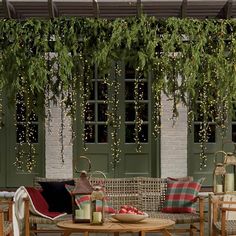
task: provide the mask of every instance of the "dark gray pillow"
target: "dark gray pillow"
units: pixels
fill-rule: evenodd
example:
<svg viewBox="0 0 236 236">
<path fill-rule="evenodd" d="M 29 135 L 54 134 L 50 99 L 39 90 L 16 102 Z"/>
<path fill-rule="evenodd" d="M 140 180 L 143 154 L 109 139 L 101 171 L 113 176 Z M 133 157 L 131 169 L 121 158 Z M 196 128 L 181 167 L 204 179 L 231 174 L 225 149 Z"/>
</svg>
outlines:
<svg viewBox="0 0 236 236">
<path fill-rule="evenodd" d="M 73 213 L 72 212 L 72 198 L 68 191 L 66 190 L 65 185 L 75 185 L 74 180 L 67 180 L 69 181 L 65 181 L 57 182 L 59 181 L 51 182 L 39 182 L 43 190 L 42 192 L 42 196 L 44 197 L 47 202 L 49 206 L 49 211 L 58 212 L 65 212 L 69 214 Z"/>
</svg>

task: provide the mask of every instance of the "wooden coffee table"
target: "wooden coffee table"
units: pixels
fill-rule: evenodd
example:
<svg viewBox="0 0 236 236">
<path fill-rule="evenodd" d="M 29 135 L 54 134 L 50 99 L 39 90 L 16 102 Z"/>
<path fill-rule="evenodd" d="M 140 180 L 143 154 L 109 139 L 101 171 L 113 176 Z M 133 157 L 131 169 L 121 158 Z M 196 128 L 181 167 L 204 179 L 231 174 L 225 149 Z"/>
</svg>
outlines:
<svg viewBox="0 0 236 236">
<path fill-rule="evenodd" d="M 166 219 L 160 219 L 149 218 L 137 223 L 121 223 L 121 222 L 109 219 L 102 225 L 92 225 L 89 223 L 74 223 L 71 221 L 62 221 L 57 224 L 57 226 L 64 229 L 64 236 L 69 236 L 71 233 L 82 232 L 84 233 L 84 236 L 89 236 L 89 233 L 114 233 L 114 236 L 119 236 L 119 233 L 131 233 L 138 232 L 140 236 L 145 236 L 145 233 L 151 231 L 160 231 L 165 235 L 172 235 L 167 231 L 168 227 L 172 226 L 176 223 L 174 221 Z"/>
</svg>

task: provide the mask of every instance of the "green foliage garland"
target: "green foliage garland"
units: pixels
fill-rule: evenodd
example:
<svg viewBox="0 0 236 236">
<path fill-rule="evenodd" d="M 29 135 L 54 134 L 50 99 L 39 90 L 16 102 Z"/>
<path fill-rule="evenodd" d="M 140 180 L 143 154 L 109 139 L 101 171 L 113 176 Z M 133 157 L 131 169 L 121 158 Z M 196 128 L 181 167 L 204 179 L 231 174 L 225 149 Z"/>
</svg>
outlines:
<svg viewBox="0 0 236 236">
<path fill-rule="evenodd" d="M 81 106 L 86 106 L 87 85 L 84 76 L 89 80 L 84 73 L 85 66 L 91 69 L 95 63 L 102 75 L 108 73 L 112 62 L 121 60 L 130 63 L 133 67 L 138 69 L 147 75 L 150 71 L 153 75 L 152 88 L 156 104 L 153 112 L 154 130 L 154 136 L 158 136 L 160 129 L 160 120 L 161 108 L 160 95 L 162 90 L 173 102 L 173 122 L 178 116 L 177 104 L 182 103 L 188 106 L 189 124 L 193 121 L 196 113 L 196 104 L 200 103 L 199 110 L 201 118 L 201 168 L 206 165 L 205 145 L 209 130 L 209 118 L 215 121 L 224 132 L 227 114 L 232 110 L 231 103 L 236 97 L 236 23 L 235 19 L 225 20 L 202 20 L 169 18 L 165 20 L 159 20 L 153 17 L 140 16 L 131 18 L 113 20 L 80 18 L 60 18 L 53 20 L 46 20 L 30 19 L 22 21 L 12 20 L 0 20 L 0 90 L 6 90 L 9 102 L 14 101 L 16 93 L 23 91 L 24 96 L 30 101 L 38 94 L 46 95 L 50 87 L 51 93 L 47 97 L 46 101 L 48 105 L 50 100 L 55 100 L 62 94 L 71 94 L 64 97 L 63 102 L 70 116 L 74 117 L 76 107 L 75 94 L 80 92 L 84 102 Z M 51 58 L 49 64 L 46 59 L 49 52 L 54 52 L 55 56 Z M 114 145 L 114 157 L 119 160 L 117 156 L 119 144 Z M 34 104 L 29 105 L 34 108 Z"/>
</svg>

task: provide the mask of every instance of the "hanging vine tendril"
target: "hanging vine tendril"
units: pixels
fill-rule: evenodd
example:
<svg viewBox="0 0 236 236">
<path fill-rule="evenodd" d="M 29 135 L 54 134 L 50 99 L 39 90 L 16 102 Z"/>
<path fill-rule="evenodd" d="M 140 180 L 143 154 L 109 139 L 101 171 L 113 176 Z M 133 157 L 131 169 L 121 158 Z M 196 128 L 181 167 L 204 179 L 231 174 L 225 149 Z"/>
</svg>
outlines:
<svg viewBox="0 0 236 236">
<path fill-rule="evenodd" d="M 111 138 L 112 142 L 111 143 L 112 161 L 111 163 L 113 171 L 115 171 L 120 161 L 120 155 L 121 151 L 120 146 L 120 141 L 119 134 L 121 123 L 121 118 L 118 113 L 119 109 L 119 95 L 120 87 L 119 78 L 121 75 L 121 70 L 118 64 L 116 64 L 115 67 L 115 76 L 114 80 L 110 81 L 109 82 L 108 78 L 105 79 L 105 83 L 111 88 L 113 92 L 113 96 L 111 96 L 108 100 L 108 116 L 107 123 L 110 127 L 111 131 Z"/>
<path fill-rule="evenodd" d="M 141 152 L 142 146 L 140 142 L 140 134 L 142 130 L 142 128 L 143 120 L 142 120 L 140 112 L 141 112 L 141 105 L 140 101 L 143 100 L 143 88 L 144 84 L 142 80 L 143 72 L 142 74 L 139 68 L 136 68 L 136 74 L 134 84 L 134 96 L 135 102 L 134 100 L 135 118 L 135 130 L 134 128 L 135 135 L 134 139 L 136 144 L 136 150 L 137 152 Z"/>
<path fill-rule="evenodd" d="M 46 95 L 46 105 L 50 102 L 61 97 L 61 90 L 65 92 L 71 83 L 71 77 L 76 74 L 74 78 L 76 82 L 76 89 L 82 102 L 77 106 L 83 110 L 79 118 L 83 119 L 88 94 L 89 80 L 86 74 L 86 64 L 110 65 L 112 61 L 128 61 L 137 68 L 145 69 L 159 67 L 162 78 L 156 81 L 154 95 L 156 100 L 154 115 L 156 121 L 154 132 L 158 135 L 160 126 L 159 122 L 161 106 L 158 98 L 160 91 L 164 91 L 169 98 L 174 99 L 174 105 L 181 102 L 184 104 L 184 96 L 180 96 L 186 94 L 190 96 L 190 106 L 194 105 L 197 100 L 197 90 L 204 86 L 206 82 L 211 82 L 211 86 L 208 86 L 208 95 L 218 90 L 223 103 L 216 111 L 217 123 L 221 125 L 223 135 L 226 113 L 231 110 L 231 102 L 236 96 L 236 71 L 235 67 L 236 49 L 236 23 L 234 19 L 221 20 L 209 19 L 204 20 L 171 18 L 163 20 L 145 16 L 110 20 L 104 19 L 72 18 L 57 18 L 53 20 L 29 19 L 20 21 L 12 19 L 0 21 L 1 34 L 0 39 L 0 88 L 7 88 L 7 99 L 13 103 L 15 94 L 23 90 L 27 92 L 32 99 L 37 92 L 44 95 L 49 87 L 52 91 L 51 96 Z M 169 76 L 172 65 L 172 61 L 168 55 L 173 52 L 178 52 L 176 61 L 180 64 L 175 65 L 176 74 L 183 74 L 186 80 L 186 86 L 178 86 L 173 90 L 173 81 L 162 79 Z M 51 70 L 55 70 L 55 63 L 51 63 L 48 67 L 44 56 L 49 52 L 54 52 L 58 57 L 54 60 L 60 65 L 59 76 L 52 76 Z M 209 124 L 202 122 L 200 135 L 203 143 L 207 141 L 207 133 L 210 129 Z M 212 108 L 209 101 L 215 103 L 215 97 L 209 95 L 204 113 L 211 113 Z M 139 142 L 138 132 L 142 124 L 141 119 L 137 118 L 135 128 L 135 139 Z M 206 152 L 203 146 L 200 157 L 201 167 L 206 166 L 205 156 Z M 193 108 L 188 106 L 188 125 L 193 121 Z M 80 61 L 74 68 L 74 59 L 82 52 Z M 173 105 L 173 118 L 177 119 L 177 111 L 178 107 Z M 139 109 L 138 92 L 136 91 L 137 102 L 136 109 L 138 117 Z M 18 75 L 23 75 L 24 83 L 20 84 Z M 200 77 L 207 72 L 210 76 Z M 62 81 L 64 88 L 59 87 Z M 209 65 L 207 69 L 201 65 Z M 100 69 L 105 71 L 105 66 Z M 73 67 L 76 72 L 71 72 Z M 64 100 L 65 106 L 68 101 Z M 140 86 L 136 86 L 137 91 Z M 81 139 L 85 141 L 85 136 Z M 118 142 L 114 146 L 118 146 Z"/>
</svg>

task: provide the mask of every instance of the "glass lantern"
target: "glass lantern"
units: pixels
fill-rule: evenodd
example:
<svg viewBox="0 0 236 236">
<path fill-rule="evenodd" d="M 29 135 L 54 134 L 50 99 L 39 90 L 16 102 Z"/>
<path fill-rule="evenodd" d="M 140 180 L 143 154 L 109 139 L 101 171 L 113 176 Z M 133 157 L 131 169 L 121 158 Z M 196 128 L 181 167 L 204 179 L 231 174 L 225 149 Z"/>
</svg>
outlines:
<svg viewBox="0 0 236 236">
<path fill-rule="evenodd" d="M 100 186 L 96 186 L 94 189 L 94 190 L 91 195 L 91 210 L 90 223 L 93 224 L 102 225 L 104 222 L 104 217 L 105 199 L 105 195 Z"/>
<path fill-rule="evenodd" d="M 87 174 L 86 171 L 82 171 L 79 179 L 78 180 L 74 189 L 72 192 L 72 212 L 73 222 L 76 223 L 89 223 L 90 221 L 90 210 L 91 212 L 90 198 L 93 188 L 87 178 Z"/>
<path fill-rule="evenodd" d="M 225 177 L 226 171 L 225 166 L 221 163 L 217 163 L 213 172 L 213 189 L 214 193 L 221 193 L 225 191 Z"/>
<path fill-rule="evenodd" d="M 235 174 L 236 162 L 236 158 L 235 153 L 233 153 L 227 152 L 224 159 L 224 165 L 226 169 L 225 180 L 225 192 L 234 192 L 235 190 Z"/>
</svg>

